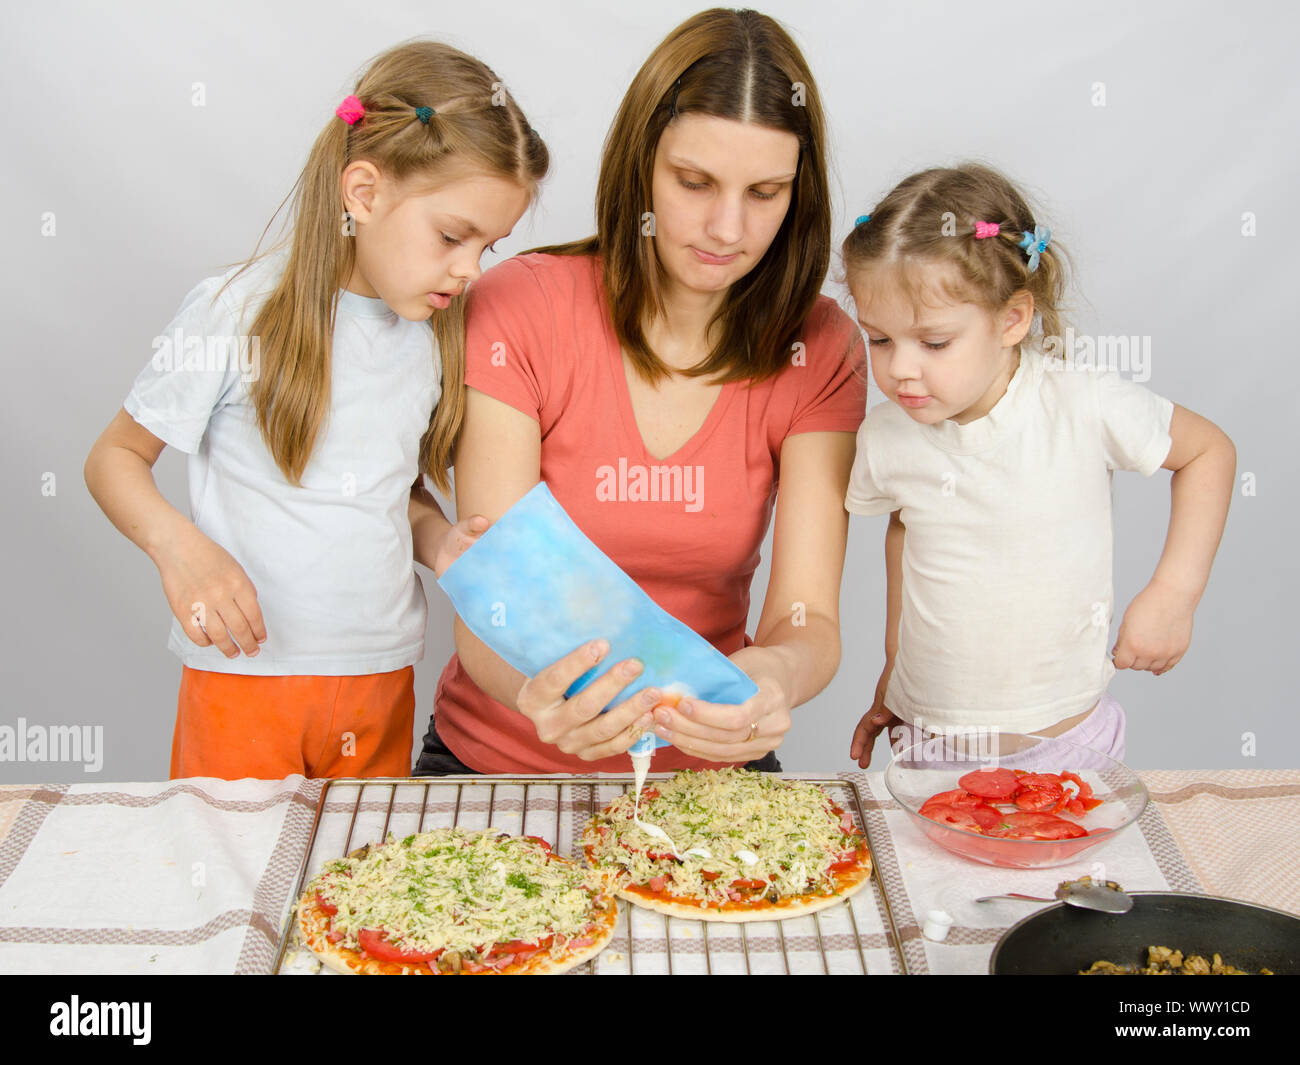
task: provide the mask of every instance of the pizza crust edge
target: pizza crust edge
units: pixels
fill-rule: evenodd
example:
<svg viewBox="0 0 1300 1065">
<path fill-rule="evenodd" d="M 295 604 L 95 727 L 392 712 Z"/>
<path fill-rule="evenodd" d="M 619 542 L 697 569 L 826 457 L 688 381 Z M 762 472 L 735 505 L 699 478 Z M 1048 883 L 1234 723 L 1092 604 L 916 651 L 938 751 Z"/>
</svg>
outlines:
<svg viewBox="0 0 1300 1065">
<path fill-rule="evenodd" d="M 328 940 L 325 934 L 329 926 L 329 916 L 318 905 L 314 892 L 309 888 L 300 899 L 298 905 L 298 930 L 303 946 L 333 971 L 345 975 L 397 975 L 385 967 L 395 964 L 365 957 L 357 952 L 339 948 Z M 523 969 L 512 969 L 505 972 L 463 973 L 459 975 L 551 975 L 563 973 L 592 959 L 602 951 L 613 937 L 618 917 L 618 906 L 611 895 L 603 912 L 599 916 L 605 925 L 595 935 L 595 943 L 556 960 L 545 953 L 529 958 Z M 458 975 L 453 974 L 434 974 L 423 969 L 413 967 L 403 975 Z"/>
<path fill-rule="evenodd" d="M 871 880 L 872 864 L 869 853 L 863 865 L 836 875 L 840 890 L 832 895 L 814 894 L 790 897 L 773 906 L 755 910 L 740 909 L 722 910 L 711 907 L 703 907 L 684 901 L 676 902 L 661 898 L 648 898 L 627 890 L 625 885 L 617 890 L 617 896 L 638 907 L 681 919 L 728 923 L 739 923 L 790 919 L 828 909 L 843 902 L 861 890 Z"/>
</svg>

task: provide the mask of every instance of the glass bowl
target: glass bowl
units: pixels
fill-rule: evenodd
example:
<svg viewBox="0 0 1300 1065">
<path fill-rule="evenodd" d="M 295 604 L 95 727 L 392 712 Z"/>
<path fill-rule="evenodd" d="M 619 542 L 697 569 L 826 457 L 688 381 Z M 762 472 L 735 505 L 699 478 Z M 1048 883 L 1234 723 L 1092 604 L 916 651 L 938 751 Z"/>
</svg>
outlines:
<svg viewBox="0 0 1300 1065">
<path fill-rule="evenodd" d="M 922 833 L 949 852 L 988 865 L 1029 869 L 1052 867 L 1071 862 L 1087 850 L 1110 839 L 1139 818 L 1148 803 L 1148 792 L 1136 774 L 1123 764 L 1099 752 L 1062 739 L 988 730 L 971 730 L 960 734 L 930 737 L 896 752 L 885 772 L 884 781 L 890 796 L 906 810 Z M 920 807 L 934 794 L 958 788 L 958 780 L 973 770 L 999 767 L 1045 773 L 1074 772 L 1090 785 L 1102 804 L 1081 816 L 1057 814 L 1088 829 L 1088 835 L 1071 839 L 1049 840 L 990 837 L 922 817 Z"/>
</svg>

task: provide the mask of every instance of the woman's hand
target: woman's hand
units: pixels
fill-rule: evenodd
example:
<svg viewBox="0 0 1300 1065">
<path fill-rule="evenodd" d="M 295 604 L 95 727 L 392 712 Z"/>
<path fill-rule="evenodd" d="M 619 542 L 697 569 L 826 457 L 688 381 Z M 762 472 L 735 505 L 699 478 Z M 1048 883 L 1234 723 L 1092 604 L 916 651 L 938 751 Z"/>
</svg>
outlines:
<svg viewBox="0 0 1300 1065">
<path fill-rule="evenodd" d="M 448 568 L 477 541 L 490 525 L 489 519 L 481 515 L 475 515 L 452 524 L 438 543 L 433 562 L 433 567 L 436 577 L 441 578 Z"/>
<path fill-rule="evenodd" d="M 881 731 L 886 731 L 897 725 L 905 724 L 890 711 L 885 704 L 885 695 L 893 666 L 893 661 L 889 660 L 886 665 L 878 682 L 872 706 L 860 720 L 853 734 L 850 751 L 850 757 L 858 762 L 859 767 L 865 770 L 869 766 L 875 741 Z"/>
<path fill-rule="evenodd" d="M 241 650 L 250 657 L 257 655 L 267 635 L 254 586 L 238 562 L 223 548 L 191 525 L 157 554 L 157 562 L 166 598 L 173 613 L 190 639 L 199 647 L 215 644 L 227 658 L 237 657 Z"/>
<path fill-rule="evenodd" d="M 520 689 L 516 698 L 517 708 L 533 722 L 539 739 L 585 761 L 592 761 L 624 753 L 652 724 L 652 709 L 663 694 L 656 688 L 647 689 L 601 713 L 602 709 L 642 672 L 642 664 L 634 659 L 624 660 L 601 676 L 572 698 L 565 699 L 564 693 L 574 681 L 588 671 L 609 652 L 607 641 L 598 640 L 579 648 L 527 680 Z"/>
<path fill-rule="evenodd" d="M 692 697 L 683 698 L 677 707 L 661 706 L 655 708 L 656 734 L 691 756 L 714 762 L 743 763 L 757 759 L 780 746 L 791 725 L 791 702 L 788 693 L 791 687 L 783 658 L 766 648 L 751 645 L 728 657 L 754 681 L 760 691 L 741 704 L 716 704 Z"/>
</svg>

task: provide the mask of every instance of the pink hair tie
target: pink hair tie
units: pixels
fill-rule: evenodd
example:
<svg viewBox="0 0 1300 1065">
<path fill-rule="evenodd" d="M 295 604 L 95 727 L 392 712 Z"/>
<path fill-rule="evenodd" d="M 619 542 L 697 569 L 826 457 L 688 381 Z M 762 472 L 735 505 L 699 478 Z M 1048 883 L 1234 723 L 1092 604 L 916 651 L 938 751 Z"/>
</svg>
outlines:
<svg viewBox="0 0 1300 1065">
<path fill-rule="evenodd" d="M 1000 231 L 1000 224 L 996 223 L 988 223 L 981 221 L 975 222 L 975 239 L 981 239 L 999 236 Z"/>
<path fill-rule="evenodd" d="M 364 107 L 361 101 L 354 95 L 348 95 L 336 109 L 335 114 L 350 126 L 355 124 L 364 114 Z"/>
</svg>

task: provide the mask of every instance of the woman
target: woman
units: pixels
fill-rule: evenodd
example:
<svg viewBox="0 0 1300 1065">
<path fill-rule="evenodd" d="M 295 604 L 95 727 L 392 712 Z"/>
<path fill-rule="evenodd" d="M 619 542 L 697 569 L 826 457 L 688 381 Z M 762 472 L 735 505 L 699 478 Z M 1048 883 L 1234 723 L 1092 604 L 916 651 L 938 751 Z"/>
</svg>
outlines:
<svg viewBox="0 0 1300 1065">
<path fill-rule="evenodd" d="M 848 527 L 843 501 L 865 399 L 861 338 L 851 320 L 820 292 L 831 244 L 824 121 L 813 79 L 794 42 L 766 15 L 717 9 L 697 14 L 669 35 L 635 76 L 606 141 L 599 184 L 596 237 L 519 256 L 492 269 L 470 290 L 467 329 L 467 405 L 456 457 L 457 513 L 497 518 L 541 478 L 578 525 L 662 607 L 701 634 L 755 681 L 759 693 L 736 707 L 685 699 L 677 709 L 657 705 L 653 690 L 601 711 L 637 673 L 636 663 L 619 663 L 571 700 L 562 693 L 601 657 L 586 645 L 529 679 L 498 657 L 456 619 L 456 652 L 443 673 L 416 774 L 625 771 L 627 746 L 648 726 L 674 745 L 656 754 L 655 769 L 745 764 L 777 771 L 774 752 L 791 726 L 791 709 L 813 698 L 833 677 L 839 662 L 838 596 Z M 775 503 L 776 524 L 770 581 L 755 640 L 745 635 L 750 585 Z"/>
</svg>

